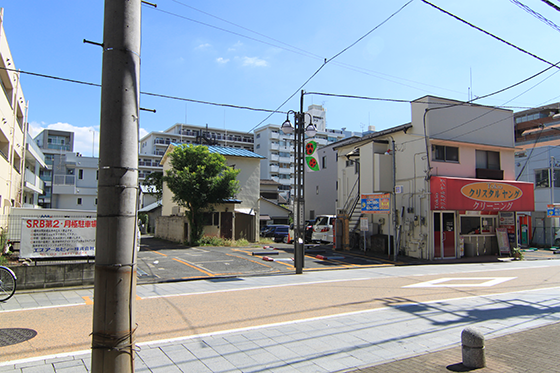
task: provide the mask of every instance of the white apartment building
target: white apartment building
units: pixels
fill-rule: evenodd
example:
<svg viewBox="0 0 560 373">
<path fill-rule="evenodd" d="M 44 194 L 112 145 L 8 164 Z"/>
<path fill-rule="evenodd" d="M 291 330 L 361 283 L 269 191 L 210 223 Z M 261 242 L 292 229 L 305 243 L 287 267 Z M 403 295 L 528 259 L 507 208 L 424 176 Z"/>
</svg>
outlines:
<svg viewBox="0 0 560 373">
<path fill-rule="evenodd" d="M 15 70 L 15 66 L 7 40 L 3 25 L 4 9 L 0 9 L 0 85 L 2 89 L 0 96 L 0 208 L 1 214 L 8 214 L 11 207 L 22 207 L 23 193 L 22 175 L 26 148 L 25 142 L 27 107 L 20 82 L 20 74 Z"/>
<path fill-rule="evenodd" d="M 42 172 L 48 169 L 45 160 L 45 156 L 38 146 L 31 138 L 29 132 L 26 136 L 27 139 L 26 144 L 25 160 L 23 186 L 23 207 L 30 208 L 39 208 L 39 198 L 44 192 L 44 182 L 40 177 Z"/>
<path fill-rule="evenodd" d="M 295 152 L 294 145 L 294 134 L 286 135 L 281 132 L 280 125 L 273 124 L 269 124 L 255 130 L 255 153 L 259 154 L 267 158 L 261 161 L 261 179 L 271 179 L 281 184 L 280 190 L 289 191 L 293 189 L 295 180 L 294 173 L 294 158 Z M 310 105 L 307 112 L 311 115 L 305 115 L 306 123 L 309 123 L 310 117 L 317 129 L 317 133 L 314 139 L 321 147 L 338 141 L 350 135 L 348 132 L 341 130 L 326 129 L 326 110 L 320 105 Z"/>
<path fill-rule="evenodd" d="M 162 172 L 163 168 L 160 164 L 161 159 L 170 144 L 197 144 L 216 145 L 253 151 L 253 134 L 242 131 L 236 131 L 178 123 L 162 132 L 153 131 L 139 140 L 139 179 L 142 180 L 150 173 L 156 171 Z"/>
<path fill-rule="evenodd" d="M 52 194 L 52 184 L 54 159 L 56 155 L 61 155 L 73 152 L 74 144 L 74 132 L 49 129 L 45 129 L 34 138 L 34 141 L 37 145 L 44 155 L 44 158 L 47 168 L 40 171 L 40 177 L 44 184 L 44 192 L 39 198 L 38 204 L 44 208 L 56 208 L 51 204 Z"/>
<path fill-rule="evenodd" d="M 97 210 L 98 163 L 99 159 L 95 157 L 84 157 L 77 153 L 65 153 L 54 156 L 52 171 L 52 187 L 51 208 L 60 209 L 86 210 L 88 211 Z"/>
</svg>

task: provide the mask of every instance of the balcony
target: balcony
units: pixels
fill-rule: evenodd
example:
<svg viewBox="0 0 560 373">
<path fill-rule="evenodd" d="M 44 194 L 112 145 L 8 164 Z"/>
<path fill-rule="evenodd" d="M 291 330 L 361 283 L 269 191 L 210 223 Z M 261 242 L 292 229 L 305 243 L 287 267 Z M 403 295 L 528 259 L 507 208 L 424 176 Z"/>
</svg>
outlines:
<svg viewBox="0 0 560 373">
<path fill-rule="evenodd" d="M 503 170 L 489 169 L 485 169 L 477 168 L 476 171 L 476 178 L 483 179 L 499 180 L 503 180 Z"/>
<path fill-rule="evenodd" d="M 269 158 L 270 161 L 277 161 L 275 162 L 279 161 L 279 156 L 276 154 L 271 154 Z"/>
<path fill-rule="evenodd" d="M 270 172 L 274 173 L 278 173 L 279 171 L 279 166 L 275 165 L 271 165 L 270 168 Z"/>
<path fill-rule="evenodd" d="M 27 168 L 25 171 L 25 187 L 38 193 L 42 193 L 42 192 L 44 188 L 44 183 L 42 179 L 38 176 L 29 170 Z"/>
</svg>

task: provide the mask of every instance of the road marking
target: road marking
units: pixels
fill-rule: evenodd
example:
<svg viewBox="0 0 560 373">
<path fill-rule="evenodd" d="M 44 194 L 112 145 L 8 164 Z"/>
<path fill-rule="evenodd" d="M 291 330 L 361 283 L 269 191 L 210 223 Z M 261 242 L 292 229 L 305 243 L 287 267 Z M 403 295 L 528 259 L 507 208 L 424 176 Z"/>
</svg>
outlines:
<svg viewBox="0 0 560 373">
<path fill-rule="evenodd" d="M 225 255 L 231 256 L 235 258 L 246 260 L 250 262 L 258 264 L 262 266 L 264 266 L 268 268 L 270 268 L 272 267 L 268 265 L 254 260 L 243 257 L 237 256 L 232 254 L 228 254 L 226 253 Z"/>
<path fill-rule="evenodd" d="M 442 278 L 438 279 L 415 284 L 403 286 L 403 288 L 435 287 L 488 287 L 496 285 L 516 278 L 518 277 L 474 277 L 472 278 Z"/>
<path fill-rule="evenodd" d="M 197 270 L 211 277 L 214 277 L 215 275 L 196 266 L 186 262 L 182 260 L 177 258 L 174 258 L 172 259 L 181 263 Z"/>
<path fill-rule="evenodd" d="M 162 256 L 167 257 L 167 255 L 154 250 L 149 250 L 152 252 L 158 254 Z"/>
<path fill-rule="evenodd" d="M 93 300 L 88 296 L 82 296 L 82 297 L 84 300 L 86 305 L 93 305 Z"/>
</svg>

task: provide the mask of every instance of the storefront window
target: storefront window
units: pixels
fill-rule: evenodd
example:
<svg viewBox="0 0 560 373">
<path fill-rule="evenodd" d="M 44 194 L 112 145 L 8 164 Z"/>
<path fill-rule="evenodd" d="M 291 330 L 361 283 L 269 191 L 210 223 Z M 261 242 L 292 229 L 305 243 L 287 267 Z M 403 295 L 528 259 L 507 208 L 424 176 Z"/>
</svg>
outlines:
<svg viewBox="0 0 560 373">
<path fill-rule="evenodd" d="M 497 224 L 497 216 L 462 216 L 460 220 L 461 232 L 460 234 L 464 235 L 483 234 L 494 234 L 496 230 Z"/>
</svg>

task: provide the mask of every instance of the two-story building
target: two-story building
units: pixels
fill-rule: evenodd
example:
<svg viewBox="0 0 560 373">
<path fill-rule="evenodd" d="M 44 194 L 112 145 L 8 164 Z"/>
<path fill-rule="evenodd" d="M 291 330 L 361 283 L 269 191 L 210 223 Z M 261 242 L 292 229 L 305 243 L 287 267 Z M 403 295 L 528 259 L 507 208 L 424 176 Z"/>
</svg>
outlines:
<svg viewBox="0 0 560 373">
<path fill-rule="evenodd" d="M 229 201 L 216 205 L 205 214 L 207 223 L 204 228 L 204 234 L 210 236 L 217 236 L 227 239 L 246 239 L 251 242 L 257 241 L 259 232 L 260 202 L 260 161 L 264 157 L 245 149 L 216 146 L 208 146 L 209 153 L 218 153 L 225 157 L 227 165 L 241 171 L 236 178 L 239 182 L 239 190 L 235 197 Z M 162 201 L 162 216 L 157 217 L 155 235 L 165 239 L 180 242 L 189 241 L 188 221 L 185 215 L 185 210 L 172 200 L 173 195 L 164 181 Z M 164 173 L 171 168 L 168 154 L 178 145 L 171 144 L 163 156 L 162 163 Z"/>
<path fill-rule="evenodd" d="M 517 212 L 534 211 L 533 183 L 516 181 L 513 113 L 509 110 L 429 96 L 411 102 L 411 123 L 373 133 L 335 148 L 339 152 L 338 183 L 338 211 L 342 221 L 349 221 L 347 231 L 360 230 L 360 217 L 367 221 L 368 233 L 367 249 L 385 252 L 389 249 L 411 256 L 430 260 L 468 256 L 499 254 L 508 245 L 516 245 L 518 238 Z M 348 162 L 340 162 L 341 157 Z"/>
</svg>

